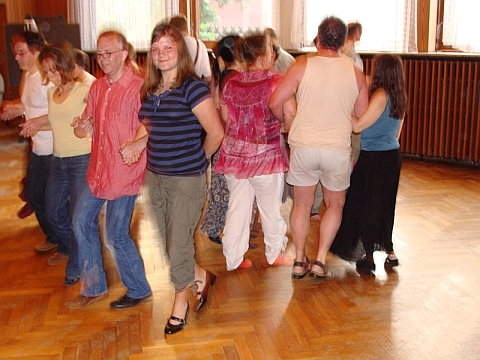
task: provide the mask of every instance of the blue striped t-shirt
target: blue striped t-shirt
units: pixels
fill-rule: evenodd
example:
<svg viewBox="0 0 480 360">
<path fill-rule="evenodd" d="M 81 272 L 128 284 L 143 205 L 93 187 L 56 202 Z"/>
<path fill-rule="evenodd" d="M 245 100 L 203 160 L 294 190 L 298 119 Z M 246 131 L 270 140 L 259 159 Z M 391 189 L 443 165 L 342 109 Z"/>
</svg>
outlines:
<svg viewBox="0 0 480 360">
<path fill-rule="evenodd" d="M 147 169 L 158 174 L 172 176 L 191 176 L 203 174 L 207 170 L 208 162 L 202 144 L 202 126 L 191 110 L 196 106 L 208 98 L 212 97 L 209 88 L 205 82 L 189 75 L 185 80 L 182 85 L 159 95 L 150 95 L 143 103 L 139 113 L 139 119 L 144 124 L 149 135 L 147 145 Z"/>
</svg>

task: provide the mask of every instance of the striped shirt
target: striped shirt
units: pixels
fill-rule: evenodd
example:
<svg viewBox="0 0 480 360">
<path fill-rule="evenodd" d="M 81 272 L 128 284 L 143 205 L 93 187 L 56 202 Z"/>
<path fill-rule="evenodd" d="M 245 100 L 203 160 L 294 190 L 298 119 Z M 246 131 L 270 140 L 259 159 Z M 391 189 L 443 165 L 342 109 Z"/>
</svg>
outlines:
<svg viewBox="0 0 480 360">
<path fill-rule="evenodd" d="M 191 176 L 203 174 L 207 170 L 208 162 L 202 145 L 202 126 L 191 110 L 208 98 L 213 97 L 206 83 L 190 75 L 179 87 L 168 90 L 159 95 L 150 95 L 143 103 L 139 113 L 139 119 L 144 124 L 149 135 L 147 146 L 147 169 L 157 174 L 172 176 Z"/>
</svg>

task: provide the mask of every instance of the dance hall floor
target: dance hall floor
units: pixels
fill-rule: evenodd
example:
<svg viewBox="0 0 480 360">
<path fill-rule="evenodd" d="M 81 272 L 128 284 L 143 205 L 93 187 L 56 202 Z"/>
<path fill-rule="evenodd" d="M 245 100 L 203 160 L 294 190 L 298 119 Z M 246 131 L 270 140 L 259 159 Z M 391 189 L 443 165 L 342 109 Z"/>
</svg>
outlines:
<svg viewBox="0 0 480 360">
<path fill-rule="evenodd" d="M 329 254 L 329 263 L 335 274 L 335 278 L 321 281 L 306 277 L 298 281 L 291 278 L 291 264 L 271 268 L 265 260 L 262 236 L 253 241 L 260 246 L 246 254 L 255 264 L 250 269 L 227 272 L 221 247 L 199 233 L 195 234 L 197 261 L 219 277 L 210 291 L 207 305 L 198 314 L 190 313 L 185 330 L 165 338 L 163 329 L 172 307 L 173 289 L 169 281 L 168 264 L 148 219 L 142 209 L 142 196 L 138 200 L 132 224 L 132 233 L 144 260 L 148 278 L 153 290 L 153 301 L 128 310 L 116 311 L 109 308 L 109 303 L 125 293 L 108 250 L 104 256 L 109 285 L 109 298 L 77 312 L 64 307 L 64 301 L 78 295 L 80 284 L 68 288 L 63 285 L 65 266 L 48 266 L 45 260 L 54 253 L 41 254 L 34 251 L 34 245 L 44 240 L 34 216 L 21 220 L 15 215 L 23 203 L 18 197 L 19 183 L 25 172 L 28 143 L 18 143 L 17 129 L 0 122 L 0 359 L 261 359 L 480 359 L 480 170 L 476 169 L 405 159 L 401 177 L 393 242 L 401 265 L 393 271 L 383 271 L 383 254 L 377 254 L 377 275 L 372 277 L 357 274 L 353 264 Z M 307 251 L 310 258 L 314 257 L 319 221 L 312 221 Z M 293 245 L 290 240 L 286 253 L 293 258 Z"/>
</svg>

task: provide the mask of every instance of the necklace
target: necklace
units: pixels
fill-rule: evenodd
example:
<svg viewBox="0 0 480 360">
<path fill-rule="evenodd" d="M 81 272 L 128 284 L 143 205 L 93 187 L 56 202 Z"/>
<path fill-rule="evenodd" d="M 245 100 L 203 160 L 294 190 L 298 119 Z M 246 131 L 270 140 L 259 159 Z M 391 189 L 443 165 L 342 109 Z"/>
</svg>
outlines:
<svg viewBox="0 0 480 360">
<path fill-rule="evenodd" d="M 69 86 L 62 88 L 64 89 L 60 89 L 60 85 L 58 88 L 57 86 L 57 96 L 60 97 L 65 93 L 69 91 L 74 88 L 75 83 L 74 82 L 70 82 L 72 83 L 66 84 Z"/>
<path fill-rule="evenodd" d="M 175 82 L 176 78 L 173 78 L 169 81 L 165 83 L 162 78 L 158 86 L 158 90 L 161 90 L 165 88 L 166 91 L 167 89 L 166 87 L 168 86 L 168 90 L 171 90 L 172 88 L 173 83 Z"/>
</svg>

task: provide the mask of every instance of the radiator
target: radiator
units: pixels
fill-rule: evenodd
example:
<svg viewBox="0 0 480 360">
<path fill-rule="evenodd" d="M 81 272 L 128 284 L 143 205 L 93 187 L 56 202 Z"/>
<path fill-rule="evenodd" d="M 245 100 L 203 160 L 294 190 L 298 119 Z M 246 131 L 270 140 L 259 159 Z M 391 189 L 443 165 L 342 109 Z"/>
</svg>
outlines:
<svg viewBox="0 0 480 360">
<path fill-rule="evenodd" d="M 402 153 L 419 157 L 458 162 L 469 164 L 480 165 L 480 63 L 480 57 L 469 57 L 452 59 L 420 58 L 402 56 L 405 72 L 408 102 L 404 125 L 400 141 Z M 370 75 L 374 65 L 372 58 L 364 59 L 366 73 Z"/>
</svg>

